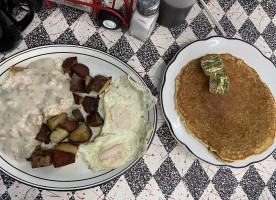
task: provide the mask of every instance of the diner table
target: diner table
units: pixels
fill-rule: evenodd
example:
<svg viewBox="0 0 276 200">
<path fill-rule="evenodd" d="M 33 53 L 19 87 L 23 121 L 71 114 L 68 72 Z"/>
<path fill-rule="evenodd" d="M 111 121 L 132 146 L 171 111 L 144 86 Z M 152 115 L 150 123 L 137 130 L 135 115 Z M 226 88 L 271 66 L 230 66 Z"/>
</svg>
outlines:
<svg viewBox="0 0 276 200">
<path fill-rule="evenodd" d="M 276 151 L 264 160 L 242 168 L 221 167 L 206 163 L 196 157 L 174 139 L 165 121 L 161 110 L 160 101 L 157 102 L 157 128 L 152 143 L 144 156 L 134 166 L 121 176 L 102 184 L 88 189 L 73 191 L 53 191 L 33 187 L 17 181 L 0 171 L 0 200 L 7 200 L 28 199 L 47 200 L 118 199 L 122 200 L 131 199 L 144 200 L 153 199 L 212 199 L 261 199 L 265 200 L 276 199 Z M 54 3 L 50 9 L 44 1 L 39 12 L 35 13 L 33 21 L 23 32 L 23 40 L 15 50 L 0 57 L 1 61 L 18 52 L 43 45 L 58 44 L 80 45 L 106 52 L 126 63 L 136 70 L 143 78 L 154 96 L 159 97 L 164 70 L 179 50 L 194 41 L 222 34 L 198 0 L 193 6 L 184 23 L 174 28 L 168 28 L 161 26 L 157 23 L 149 39 L 145 43 L 129 34 L 129 27 L 124 26 L 117 30 L 108 30 L 99 26 L 98 20 L 94 18 L 93 12 L 89 13 L 70 7 Z M 276 65 L 276 0 L 204 0 L 214 17 L 221 25 L 229 38 L 237 38 L 245 41 L 255 46 Z M 119 10 L 124 11 L 123 1 L 117 1 L 116 6 Z M 20 19 L 23 14 L 19 10 L 15 15 Z M 106 1 L 107 6 L 110 1 Z"/>
</svg>

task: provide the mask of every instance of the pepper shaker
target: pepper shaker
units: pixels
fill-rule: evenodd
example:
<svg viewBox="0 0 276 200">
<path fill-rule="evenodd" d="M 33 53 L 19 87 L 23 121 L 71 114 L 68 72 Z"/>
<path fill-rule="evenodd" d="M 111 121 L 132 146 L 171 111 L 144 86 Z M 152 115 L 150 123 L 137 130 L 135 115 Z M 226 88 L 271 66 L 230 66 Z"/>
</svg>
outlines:
<svg viewBox="0 0 276 200">
<path fill-rule="evenodd" d="M 150 36 L 154 28 L 159 12 L 159 8 L 160 0 L 138 0 L 137 2 L 136 9 L 133 14 L 130 24 L 130 34 L 135 37 L 145 42 Z"/>
</svg>

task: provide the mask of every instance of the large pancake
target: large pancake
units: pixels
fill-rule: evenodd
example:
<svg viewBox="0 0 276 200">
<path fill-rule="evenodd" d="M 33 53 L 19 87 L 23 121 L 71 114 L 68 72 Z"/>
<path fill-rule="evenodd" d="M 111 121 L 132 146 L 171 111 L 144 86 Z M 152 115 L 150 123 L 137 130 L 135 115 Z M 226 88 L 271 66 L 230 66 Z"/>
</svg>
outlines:
<svg viewBox="0 0 276 200">
<path fill-rule="evenodd" d="M 205 75 L 200 65 L 201 58 L 195 59 L 186 65 L 176 79 L 176 91 L 175 96 L 176 104 L 176 108 L 182 120 L 189 132 L 193 135 L 206 146 L 211 154 L 221 161 L 227 162 L 245 159 L 250 156 L 259 154 L 265 151 L 273 144 L 276 130 L 276 108 L 275 99 L 266 84 L 262 82 L 256 71 L 247 65 L 244 61 L 229 54 L 223 54 L 222 57 L 225 63 L 225 72 L 228 74 L 230 83 L 229 87 L 231 92 L 227 95 L 215 94 L 211 94 L 208 89 L 209 83 L 209 77 Z"/>
</svg>

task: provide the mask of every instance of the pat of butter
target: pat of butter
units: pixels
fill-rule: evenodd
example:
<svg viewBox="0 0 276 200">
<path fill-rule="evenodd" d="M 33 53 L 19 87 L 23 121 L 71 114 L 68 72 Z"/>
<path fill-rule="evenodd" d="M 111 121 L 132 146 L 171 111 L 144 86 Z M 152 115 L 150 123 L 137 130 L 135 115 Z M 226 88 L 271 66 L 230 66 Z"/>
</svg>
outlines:
<svg viewBox="0 0 276 200">
<path fill-rule="evenodd" d="M 217 94 L 229 94 L 229 78 L 227 74 L 222 72 L 214 74 L 213 73 L 210 77 L 209 82 L 209 89 L 210 93 Z"/>
<path fill-rule="evenodd" d="M 224 67 L 224 63 L 222 57 L 218 54 L 211 54 L 204 56 L 201 60 L 201 66 L 204 72 L 207 76 L 211 76 L 209 75 L 216 73 L 223 71 Z"/>
</svg>

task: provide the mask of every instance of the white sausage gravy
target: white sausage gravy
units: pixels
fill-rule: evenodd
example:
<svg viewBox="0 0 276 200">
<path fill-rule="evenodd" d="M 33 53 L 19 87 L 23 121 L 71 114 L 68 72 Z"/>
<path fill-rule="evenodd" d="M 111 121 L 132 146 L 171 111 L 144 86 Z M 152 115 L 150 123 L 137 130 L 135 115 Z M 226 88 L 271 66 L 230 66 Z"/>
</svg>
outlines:
<svg viewBox="0 0 276 200">
<path fill-rule="evenodd" d="M 18 161 L 24 161 L 31 156 L 32 153 L 36 146 L 41 143 L 35 139 L 40 127 L 44 116 L 56 115 L 62 112 L 66 112 L 72 107 L 74 100 L 71 92 L 70 91 L 70 77 L 62 71 L 61 67 L 62 61 L 58 59 L 47 58 L 43 58 L 29 64 L 23 71 L 17 72 L 14 76 L 10 75 L 10 77 L 2 86 L 2 90 L 0 94 L 0 151 L 12 156 Z"/>
</svg>

